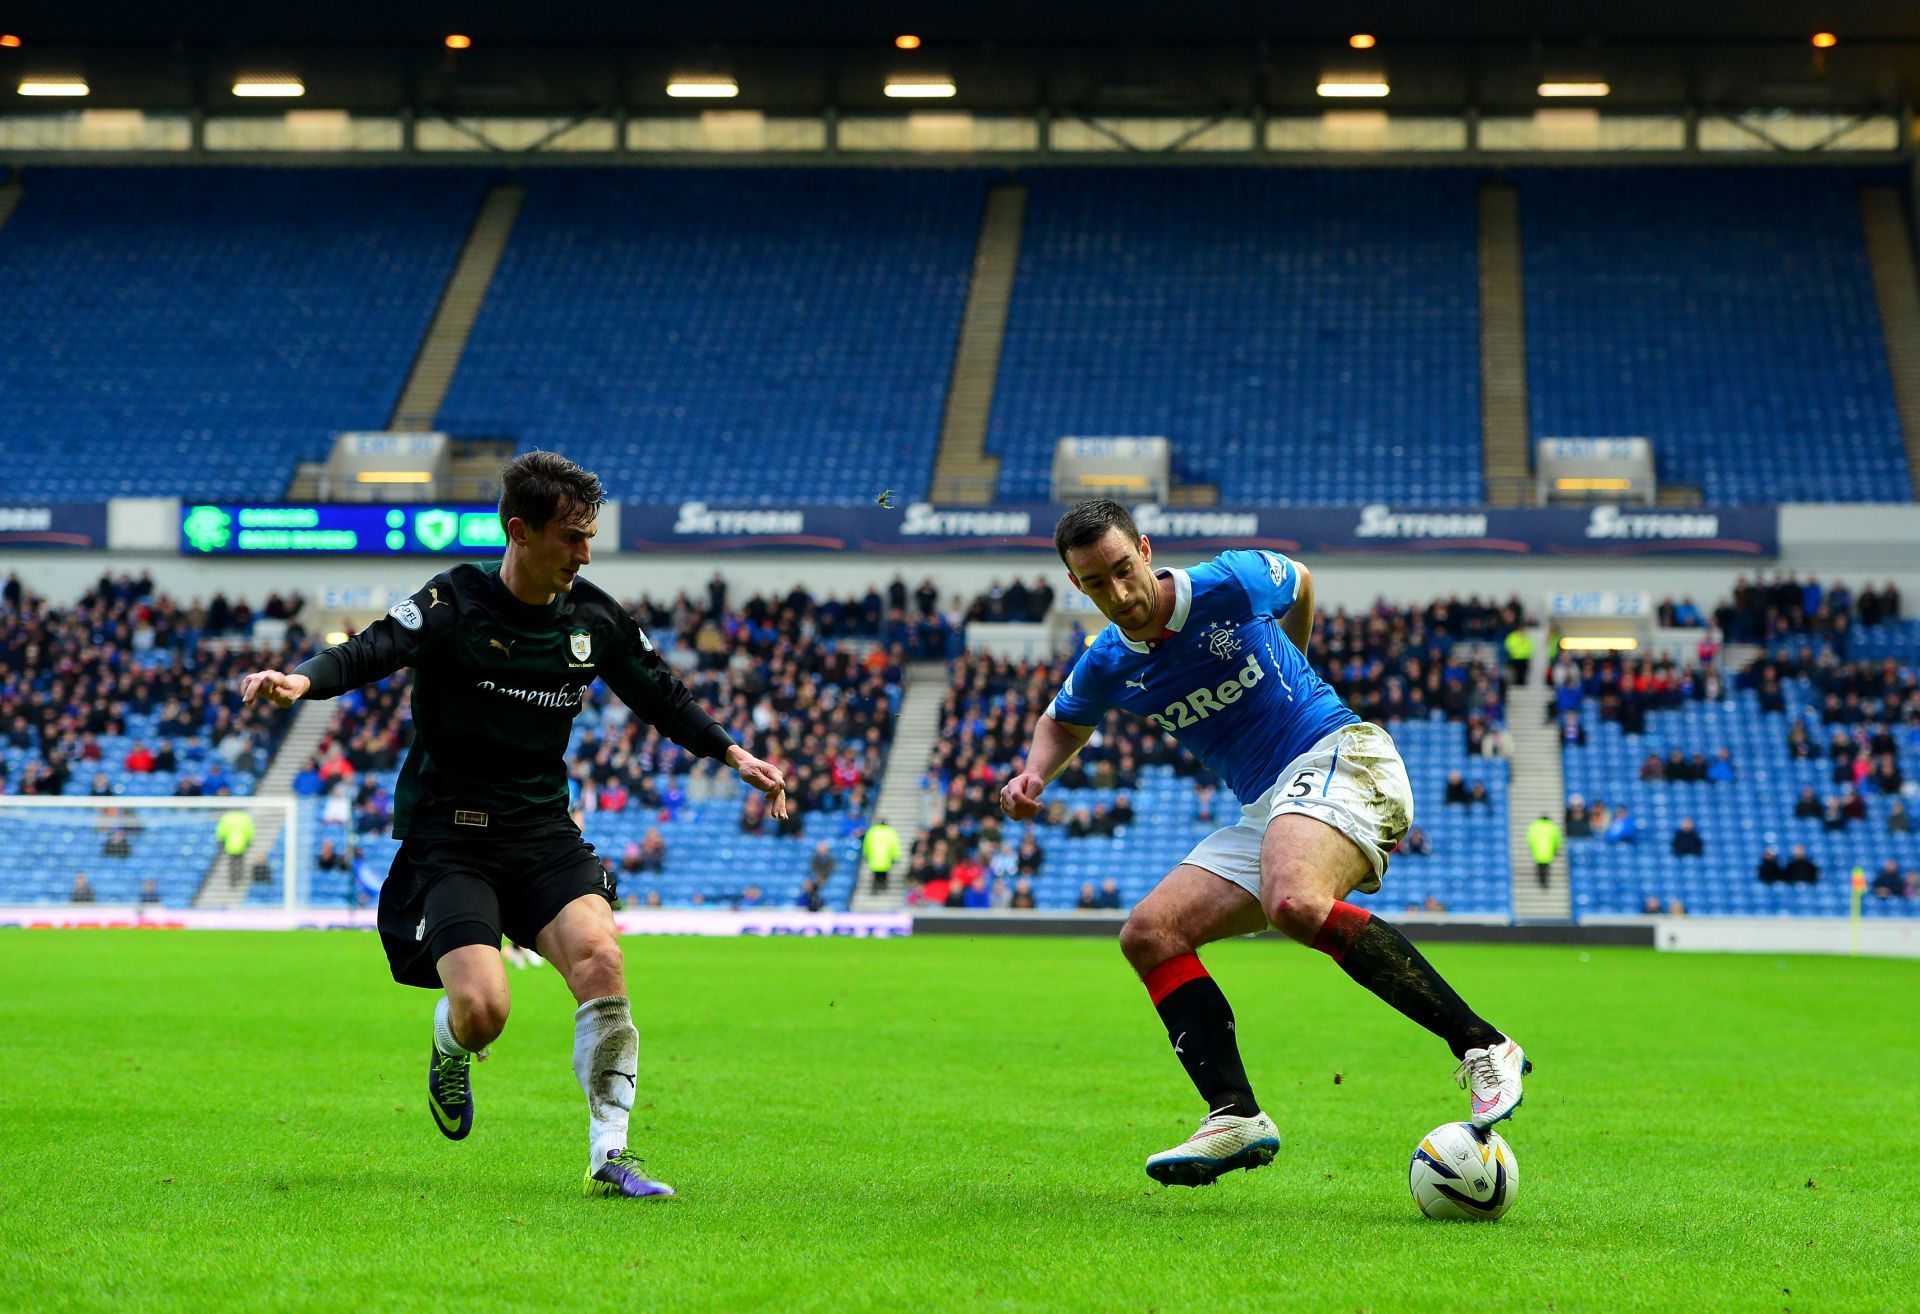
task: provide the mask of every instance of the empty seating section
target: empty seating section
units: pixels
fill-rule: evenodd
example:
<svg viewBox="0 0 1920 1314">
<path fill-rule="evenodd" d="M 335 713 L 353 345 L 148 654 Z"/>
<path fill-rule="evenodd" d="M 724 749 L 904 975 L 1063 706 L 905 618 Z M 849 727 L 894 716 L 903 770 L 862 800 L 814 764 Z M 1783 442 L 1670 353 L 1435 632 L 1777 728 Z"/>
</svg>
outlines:
<svg viewBox="0 0 1920 1314">
<path fill-rule="evenodd" d="M 90 810 L 0 811 L 0 905 L 67 903 L 73 898 L 77 876 L 86 876 L 92 904 L 181 908 L 189 907 L 219 853 L 215 829 L 219 811 L 151 809 L 106 816 Z M 276 884 L 283 865 L 284 846 L 276 845 L 269 856 L 269 867 Z M 123 852 L 107 845 L 117 835 L 126 841 L 124 856 L 107 856 Z"/>
<path fill-rule="evenodd" d="M 457 434 L 514 436 L 522 446 L 561 449 L 600 473 L 617 497 L 644 501 L 696 496 L 716 502 L 867 502 L 885 487 L 919 498 L 929 483 L 986 188 L 986 174 L 947 171 L 648 169 L 538 172 L 443 408 L 439 423 Z"/>
<path fill-rule="evenodd" d="M 1689 914 L 1845 916 L 1849 908 L 1849 873 L 1857 864 L 1871 877 L 1889 857 L 1905 871 L 1920 868 L 1920 834 L 1888 834 L 1885 817 L 1892 800 L 1866 792 L 1870 816 L 1838 832 L 1825 830 L 1818 820 L 1793 817 L 1794 801 L 1804 786 L 1823 796 L 1838 792 L 1825 759 L 1792 760 L 1785 745 L 1789 718 L 1805 717 L 1816 742 L 1825 743 L 1814 693 L 1802 680 L 1785 683 L 1787 715 L 1764 715 L 1754 690 L 1739 690 L 1720 703 L 1690 703 L 1678 710 L 1649 712 L 1644 736 L 1627 736 L 1616 721 L 1589 726 L 1587 746 L 1565 748 L 1563 759 L 1568 795 L 1629 806 L 1638 823 L 1638 840 L 1614 844 L 1597 837 L 1569 842 L 1574 914 L 1638 914 L 1651 897 L 1664 905 L 1677 898 Z M 1732 782 L 1640 781 L 1638 773 L 1647 754 L 1710 753 L 1721 747 L 1730 748 L 1736 775 Z M 1781 862 L 1790 860 L 1794 845 L 1803 845 L 1820 872 L 1817 884 L 1762 884 L 1755 875 L 1765 847 L 1774 846 Z M 1679 858 L 1670 853 L 1670 838 L 1683 817 L 1694 817 L 1706 851 L 1701 857 Z M 1913 915 L 1920 901 L 1866 899 L 1866 915 Z M 1904 761 L 1911 764 L 1920 744 L 1908 726 Z"/>
<path fill-rule="evenodd" d="M 476 207 L 484 180 L 475 170 L 212 169 L 164 167 L 28 170 L 22 200 L 0 236 L 0 281 L 8 311 L 0 321 L 0 443 L 8 457 L 10 498 L 93 500 L 122 495 L 254 500 L 283 497 L 297 461 L 323 459 L 336 430 L 385 428 Z"/>
<path fill-rule="evenodd" d="M 1506 758 L 1485 759 L 1467 754 L 1460 724 L 1435 719 L 1392 722 L 1388 725 L 1408 769 L 1415 799 L 1413 824 L 1426 832 L 1432 848 L 1424 857 L 1403 849 L 1394 856 L 1380 892 L 1371 896 L 1356 894 L 1351 898 L 1390 917 L 1411 905 L 1426 906 L 1430 898 L 1453 914 L 1507 915 L 1512 907 L 1507 838 L 1509 767 Z M 1442 802 L 1448 774 L 1457 770 L 1468 783 L 1485 782 L 1487 802 L 1463 806 Z"/>
<path fill-rule="evenodd" d="M 74 797 L 239 796 L 251 794 L 286 724 L 285 714 L 239 704 L 238 679 L 245 670 L 284 663 L 296 649 L 276 643 L 250 648 L 243 639 L 252 614 L 219 598 L 213 606 L 185 605 L 152 593 L 151 582 L 109 578 L 73 608 L 52 608 L 28 594 L 0 604 L 0 793 Z M 0 903 L 66 901 L 83 873 L 98 903 L 132 903 L 152 879 L 159 903 L 177 907 L 191 903 L 217 851 L 217 811 L 144 810 L 109 814 L 88 809 L 0 810 Z M 304 643 L 296 628 L 290 642 Z"/>
<path fill-rule="evenodd" d="M 1023 170 L 1030 197 L 989 431 L 988 449 L 1004 458 L 998 495 L 1007 500 L 1046 500 L 1055 443 L 1061 436 L 1158 435 L 1171 439 L 1178 469 L 1188 481 L 1217 483 L 1225 503 L 1469 503 L 1481 500 L 1475 175 L 1469 170 L 1146 169 Z"/>
<path fill-rule="evenodd" d="M 777 601 L 750 598 L 738 609 L 714 613 L 683 598 L 668 606 L 639 603 L 634 609 L 655 642 L 699 699 L 749 751 L 783 763 L 800 806 L 790 835 L 769 817 L 751 834 L 742 829 L 743 812 L 759 801 L 730 770 L 698 761 L 633 718 L 598 686 L 578 719 L 568 752 L 577 819 L 599 854 L 613 862 L 618 890 L 629 907 L 657 900 L 664 907 L 733 907 L 756 888 L 763 906 L 794 907 L 824 843 L 832 865 L 821 891 L 826 907 L 846 908 L 858 873 L 860 839 L 891 736 L 903 678 L 897 657 L 874 646 L 882 621 L 878 604 L 817 602 L 799 593 Z M 312 872 L 311 901 L 320 905 L 366 902 L 354 884 L 350 857 L 357 844 L 373 888 L 385 877 L 398 846 L 385 819 L 363 817 L 363 800 L 376 785 L 390 798 L 412 727 L 407 713 L 410 673 L 401 672 L 376 690 L 347 695 L 306 788 L 321 793 L 306 803 L 314 853 L 327 847 L 350 861 Z M 623 861 L 656 828 L 666 848 L 660 868 L 632 870 Z M 279 889 L 259 886 L 252 895 L 258 902 L 277 902 Z M 740 670 L 728 666 L 733 652 L 751 658 Z"/>
<path fill-rule="evenodd" d="M 928 491 L 990 171 L 634 168 L 537 170 L 439 417 L 442 429 L 568 451 L 628 500 L 863 503 L 887 487 L 910 499 Z M 1055 441 L 1067 435 L 1166 435 L 1181 481 L 1217 484 L 1224 503 L 1470 504 L 1482 500 L 1475 170 L 1233 168 L 1024 170 L 1030 197 L 989 426 L 1003 500 L 1046 500 Z M 10 312 L 0 326 L 0 448 L 10 456 L 10 497 L 84 500 L 120 494 L 259 501 L 283 494 L 298 461 L 321 459 L 334 432 L 386 425 L 493 171 L 474 169 L 104 168 L 33 168 L 0 239 L 0 278 Z M 1709 503 L 1912 499 L 1856 193 L 1867 172 L 1828 168 L 1520 169 L 1529 395 L 1535 436 L 1647 435 L 1664 480 L 1701 486 Z"/>
<path fill-rule="evenodd" d="M 1880 625 L 1855 627 L 1848 631 L 1843 642 L 1828 635 L 1799 633 L 1778 637 L 1767 646 L 1775 655 L 1808 657 L 1830 651 L 1852 661 L 1879 661 L 1891 659 L 1908 666 L 1920 666 L 1920 618 L 1884 622 Z"/>
<path fill-rule="evenodd" d="M 1861 175 L 1841 169 L 1633 169 L 1524 170 L 1516 173 L 1523 227 L 1529 396 L 1535 436 L 1644 436 L 1653 440 L 1661 479 L 1701 486 L 1708 504 L 1911 500 L 1912 494 L 1857 199 Z"/>
<path fill-rule="evenodd" d="M 1636 914 L 1677 904 L 1692 914 L 1844 914 L 1854 866 L 1878 878 L 1891 860 L 1893 885 L 1920 869 L 1920 837 L 1894 826 L 1895 809 L 1920 809 L 1920 790 L 1909 780 L 1920 752 L 1920 624 L 1901 618 L 1902 600 L 1893 584 L 1829 582 L 1776 572 L 1737 579 L 1731 596 L 1710 608 L 1719 629 L 1739 642 L 1760 642 L 1764 649 L 1728 695 L 1717 672 L 1696 669 L 1685 677 L 1686 692 L 1702 698 L 1657 711 L 1625 681 L 1605 675 L 1613 664 L 1582 663 L 1592 680 L 1578 680 L 1569 661 L 1556 668 L 1556 706 L 1585 723 L 1587 745 L 1564 744 L 1566 792 L 1585 806 L 1626 804 L 1639 834 L 1631 843 L 1575 838 L 1569 845 L 1575 914 Z M 1734 778 L 1715 782 L 1673 778 L 1648 758 L 1710 756 L 1727 749 Z M 1762 882 L 1759 867 L 1768 846 L 1782 865 L 1792 862 L 1797 844 L 1818 870 L 1817 882 Z M 1867 916 L 1894 916 L 1920 911 L 1919 890 L 1864 901 Z M 1673 834 L 1686 817 L 1693 817 L 1705 852 L 1696 858 L 1673 855 Z M 1599 686 L 1604 721 L 1589 718 L 1577 686 Z"/>
</svg>

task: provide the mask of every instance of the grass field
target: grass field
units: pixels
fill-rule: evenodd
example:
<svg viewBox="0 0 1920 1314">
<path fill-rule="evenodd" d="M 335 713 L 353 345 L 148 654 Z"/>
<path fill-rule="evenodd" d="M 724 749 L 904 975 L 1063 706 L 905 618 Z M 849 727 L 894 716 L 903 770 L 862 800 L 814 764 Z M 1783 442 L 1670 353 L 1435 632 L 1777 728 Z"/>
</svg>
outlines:
<svg viewBox="0 0 1920 1314">
<path fill-rule="evenodd" d="M 1104 940 L 627 941 L 643 1058 L 634 1142 L 681 1197 L 665 1202 L 583 1200 L 584 1106 L 569 1067 L 571 1004 L 553 971 L 514 973 L 514 1018 L 476 1079 L 478 1127 L 465 1144 L 442 1141 L 422 1107 L 430 996 L 389 984 L 376 942 L 363 934 L 260 934 L 0 931 L 0 1310 L 735 1310 L 1894 1310 L 1920 1307 L 1915 1135 L 1920 1131 L 1920 967 L 1904 962 L 1657 955 L 1646 951 L 1436 946 L 1432 956 L 1477 1007 L 1521 1038 L 1538 1063 L 1525 1106 L 1506 1130 L 1523 1168 L 1518 1204 L 1499 1224 L 1432 1224 L 1407 1197 L 1406 1161 L 1419 1135 L 1466 1112 L 1443 1047 L 1377 1003 L 1320 956 L 1274 942 L 1217 945 L 1207 958 L 1235 1004 L 1248 1071 L 1287 1139 L 1273 1166 L 1197 1191 L 1156 1187 L 1141 1174 L 1143 1156 L 1186 1136 L 1201 1111 L 1142 992 Z"/>
</svg>

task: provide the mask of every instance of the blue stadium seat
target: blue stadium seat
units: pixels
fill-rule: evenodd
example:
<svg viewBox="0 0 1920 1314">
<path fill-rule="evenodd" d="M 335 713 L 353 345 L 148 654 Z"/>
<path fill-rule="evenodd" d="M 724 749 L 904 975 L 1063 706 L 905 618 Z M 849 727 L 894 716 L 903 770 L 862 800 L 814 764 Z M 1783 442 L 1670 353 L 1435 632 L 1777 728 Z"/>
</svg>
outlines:
<svg viewBox="0 0 1920 1314">
<path fill-rule="evenodd" d="M 1048 500 L 1054 443 L 1062 436 L 1161 435 L 1172 440 L 1178 471 L 1186 481 L 1217 483 L 1225 503 L 1472 503 L 1481 500 L 1478 297 L 1474 175 L 1465 170 L 1183 169 L 1027 169 L 1030 197 L 987 445 L 1004 459 L 998 494 L 1006 500 Z"/>
<path fill-rule="evenodd" d="M 1823 795 L 1832 792 L 1827 761 L 1790 759 L 1784 746 L 1789 718 L 1804 716 L 1822 741 L 1814 696 L 1804 681 L 1786 682 L 1787 716 L 1766 716 L 1752 691 L 1738 691 L 1723 702 L 1648 713 L 1644 736 L 1628 737 L 1614 721 L 1590 725 L 1587 746 L 1562 750 L 1568 796 L 1628 805 L 1639 822 L 1640 839 L 1631 844 L 1610 844 L 1597 839 L 1572 841 L 1568 849 L 1576 913 L 1638 914 L 1648 897 L 1681 900 L 1690 914 L 1844 916 L 1849 906 L 1848 874 L 1858 865 L 1871 874 L 1890 857 L 1904 870 L 1920 867 L 1920 834 L 1887 834 L 1884 824 L 1886 800 L 1869 797 L 1870 819 L 1839 832 L 1826 832 L 1817 821 L 1792 817 L 1793 802 L 1804 785 Z M 1710 754 L 1723 745 L 1731 750 L 1737 778 L 1727 783 L 1640 781 L 1638 773 L 1647 754 Z M 1803 844 L 1822 873 L 1816 886 L 1763 886 L 1756 880 L 1756 866 L 1767 843 L 1785 860 L 1795 844 Z M 1702 858 L 1671 857 L 1669 842 L 1682 817 L 1694 817 L 1706 850 Z M 1868 901 L 1875 916 L 1920 915 L 1920 901 Z"/>
<path fill-rule="evenodd" d="M 1652 439 L 1662 479 L 1701 486 L 1708 504 L 1912 500 L 1912 492 L 1857 199 L 1863 175 L 1852 170 L 1633 168 L 1516 171 L 1523 225 L 1528 373 L 1532 428 L 1536 436 L 1644 436 Z"/>
<path fill-rule="evenodd" d="M 0 325 L 0 450 L 7 451 L 10 498 L 92 500 L 121 495 L 251 500 L 282 498 L 297 461 L 324 459 L 335 431 L 385 428 L 478 204 L 486 176 L 475 170 L 166 168 L 27 169 L 20 204 L 0 235 L 0 282 L 7 310 Z"/>
<path fill-rule="evenodd" d="M 884 487 L 918 498 L 928 489 L 988 175 L 948 170 L 542 170 L 533 182 L 439 420 L 458 434 L 512 436 L 524 446 L 560 449 L 599 472 L 619 498 L 648 501 L 700 497 L 719 502 L 868 502 Z"/>
</svg>

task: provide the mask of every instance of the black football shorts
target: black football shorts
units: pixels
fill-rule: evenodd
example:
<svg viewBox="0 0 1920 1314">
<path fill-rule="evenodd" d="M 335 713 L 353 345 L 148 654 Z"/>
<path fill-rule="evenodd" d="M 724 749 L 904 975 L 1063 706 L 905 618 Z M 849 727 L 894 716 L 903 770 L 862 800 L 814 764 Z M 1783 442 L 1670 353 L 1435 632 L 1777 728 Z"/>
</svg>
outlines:
<svg viewBox="0 0 1920 1314">
<path fill-rule="evenodd" d="M 503 934 L 519 946 L 532 947 L 538 935 L 564 907 L 584 894 L 598 894 L 612 903 L 616 893 L 594 850 L 564 813 L 536 827 L 490 836 L 486 828 L 474 828 L 474 837 L 412 836 L 403 842 L 380 894 L 377 923 L 395 981 L 434 990 L 442 987 L 436 964 L 449 951 L 476 943 L 498 947 Z"/>
</svg>

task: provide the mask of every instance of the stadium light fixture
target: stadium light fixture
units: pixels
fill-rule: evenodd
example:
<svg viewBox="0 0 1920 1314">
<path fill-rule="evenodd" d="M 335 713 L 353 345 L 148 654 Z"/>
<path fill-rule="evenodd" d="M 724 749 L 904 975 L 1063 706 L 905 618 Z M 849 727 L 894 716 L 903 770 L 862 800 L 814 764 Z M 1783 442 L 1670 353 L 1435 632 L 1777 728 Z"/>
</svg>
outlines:
<svg viewBox="0 0 1920 1314">
<path fill-rule="evenodd" d="M 1617 476 L 1566 476 L 1555 479 L 1555 490 L 1570 492 L 1625 492 L 1631 489 L 1632 483 L 1629 478 Z"/>
<path fill-rule="evenodd" d="M 1561 637 L 1559 646 L 1562 651 L 1632 651 L 1639 647 L 1639 640 L 1632 636 L 1581 635 Z"/>
<path fill-rule="evenodd" d="M 675 77 L 666 86 L 666 95 L 675 98 L 710 99 L 728 99 L 736 97 L 739 91 L 737 82 L 729 77 L 689 77 Z"/>
<path fill-rule="evenodd" d="M 356 473 L 356 481 L 363 484 L 427 484 L 432 482 L 433 477 L 430 471 L 361 471 Z"/>
<path fill-rule="evenodd" d="M 248 98 L 303 98 L 306 89 L 301 79 L 285 77 L 243 77 L 235 81 L 232 87 L 232 94 L 237 97 Z"/>
<path fill-rule="evenodd" d="M 1814 47 L 1821 49 L 1828 49 L 1837 45 L 1837 36 L 1830 32 L 1818 32 L 1812 36 L 1811 42 Z"/>
<path fill-rule="evenodd" d="M 0 48 L 19 48 L 23 45 L 22 38 L 15 34 L 0 34 Z"/>
<path fill-rule="evenodd" d="M 885 83 L 884 92 L 889 98 L 902 99 L 940 99 L 953 97 L 958 89 L 950 78 L 892 78 Z"/>
<path fill-rule="evenodd" d="M 1350 48 L 1361 50 L 1374 48 L 1377 43 L 1376 39 L 1372 34 L 1359 33 L 1351 36 L 1348 41 Z"/>
<path fill-rule="evenodd" d="M 329 646 L 335 646 L 346 642 L 349 636 L 343 629 L 329 632 L 324 635 L 324 642 Z"/>
<path fill-rule="evenodd" d="M 444 43 L 447 48 L 455 50 L 465 50 L 472 46 L 472 38 L 466 35 L 456 33 L 445 36 Z"/>
<path fill-rule="evenodd" d="M 24 96 L 51 97 L 84 97 L 90 94 L 90 87 L 84 79 L 68 77 L 56 78 L 37 78 L 23 79 L 18 85 L 18 94 Z"/>
<path fill-rule="evenodd" d="M 1384 98 L 1390 94 L 1390 86 L 1385 80 L 1322 80 L 1317 87 L 1317 94 L 1324 98 Z"/>
<path fill-rule="evenodd" d="M 922 41 L 919 36 L 912 34 L 901 34 L 895 38 L 894 43 L 897 48 L 903 50 L 912 50 L 920 48 Z"/>
<path fill-rule="evenodd" d="M 1537 94 L 1544 98 L 1600 98 L 1610 94 L 1610 84 L 1602 81 L 1584 82 L 1543 82 L 1538 85 Z"/>
</svg>

